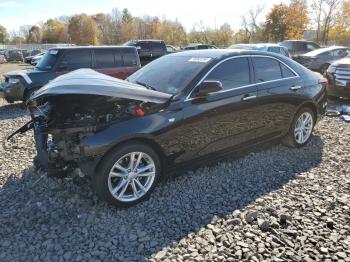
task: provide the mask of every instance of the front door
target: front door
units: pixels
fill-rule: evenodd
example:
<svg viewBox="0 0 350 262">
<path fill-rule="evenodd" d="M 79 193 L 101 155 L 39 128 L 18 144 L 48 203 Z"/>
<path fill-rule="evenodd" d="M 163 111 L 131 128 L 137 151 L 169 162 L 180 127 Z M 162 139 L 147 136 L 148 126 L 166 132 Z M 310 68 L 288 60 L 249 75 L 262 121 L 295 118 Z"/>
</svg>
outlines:
<svg viewBox="0 0 350 262">
<path fill-rule="evenodd" d="M 255 103 L 257 96 L 257 87 L 252 82 L 251 66 L 248 57 L 238 57 L 219 62 L 207 75 L 204 80 L 213 80 L 220 81 L 223 86 L 223 90 L 219 92 L 211 94 L 204 98 L 195 96 L 195 89 L 192 93 L 185 101 L 183 105 L 183 113 L 184 119 L 180 126 L 181 130 L 177 130 L 176 134 L 181 134 L 182 138 L 177 140 L 184 153 L 176 161 L 185 161 L 195 157 L 200 157 L 246 143 L 254 139 L 256 131 L 262 126 L 260 120 L 255 117 L 260 107 Z"/>
</svg>

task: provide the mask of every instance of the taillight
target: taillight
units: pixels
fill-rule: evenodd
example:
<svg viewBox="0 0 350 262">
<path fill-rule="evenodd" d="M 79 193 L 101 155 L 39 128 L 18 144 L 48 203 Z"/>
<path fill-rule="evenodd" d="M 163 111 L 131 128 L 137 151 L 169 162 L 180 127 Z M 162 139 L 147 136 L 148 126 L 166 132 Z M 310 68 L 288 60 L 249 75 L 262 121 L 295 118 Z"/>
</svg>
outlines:
<svg viewBox="0 0 350 262">
<path fill-rule="evenodd" d="M 145 113 L 141 107 L 140 106 L 136 106 L 134 112 L 135 115 L 138 116 L 144 116 L 145 114 Z"/>
<path fill-rule="evenodd" d="M 329 82 L 327 78 L 323 77 L 319 80 L 319 82 L 320 84 L 325 85 L 328 90 L 329 87 Z"/>
</svg>

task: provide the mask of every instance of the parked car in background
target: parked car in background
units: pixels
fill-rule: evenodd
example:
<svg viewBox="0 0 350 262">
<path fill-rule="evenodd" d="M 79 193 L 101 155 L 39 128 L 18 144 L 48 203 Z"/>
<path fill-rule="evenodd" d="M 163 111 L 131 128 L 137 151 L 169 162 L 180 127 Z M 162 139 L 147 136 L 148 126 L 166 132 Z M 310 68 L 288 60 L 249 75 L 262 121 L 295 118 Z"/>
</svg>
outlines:
<svg viewBox="0 0 350 262">
<path fill-rule="evenodd" d="M 24 49 L 20 49 L 20 50 L 22 53 L 23 57 L 26 57 L 30 55 L 30 52 L 28 50 Z"/>
<path fill-rule="evenodd" d="M 4 98 L 9 102 L 20 101 L 18 100 L 26 101 L 32 93 L 53 79 L 58 76 L 80 68 L 91 68 L 108 75 L 119 78 L 124 79 L 136 71 L 141 67 L 136 48 L 132 47 L 110 46 L 106 47 L 102 46 L 97 47 L 87 46 L 85 47 L 63 47 L 50 49 L 43 57 L 34 68 L 18 71 L 11 72 L 4 74 L 5 81 L 2 85 Z"/>
<path fill-rule="evenodd" d="M 326 76 L 329 82 L 328 89 L 327 87 L 327 92 L 328 96 L 333 97 L 339 97 L 350 98 L 350 55 L 349 55 L 345 58 L 344 58 L 332 63 L 328 68 L 327 73 L 326 71 Z"/>
<path fill-rule="evenodd" d="M 235 49 L 254 50 L 263 51 L 267 52 L 271 52 L 283 55 L 287 57 L 290 57 L 288 50 L 284 47 L 277 44 L 267 43 L 262 43 L 258 44 L 236 44 L 229 47 L 229 49 Z"/>
<path fill-rule="evenodd" d="M 182 50 L 193 50 L 210 49 L 217 49 L 217 47 L 213 45 L 203 44 L 192 44 L 188 45 L 182 48 Z"/>
<path fill-rule="evenodd" d="M 30 56 L 26 56 L 24 59 L 24 62 L 30 64 L 31 64 L 33 58 L 38 55 L 42 54 L 43 56 L 44 52 L 42 52 L 39 50 L 33 50 L 30 54 Z"/>
<path fill-rule="evenodd" d="M 178 49 L 171 45 L 166 45 L 166 49 L 168 54 L 178 52 Z"/>
<path fill-rule="evenodd" d="M 2 54 L 0 54 L 0 65 L 2 63 L 6 63 L 7 61 L 4 55 Z"/>
<path fill-rule="evenodd" d="M 33 95 L 27 103 L 33 120 L 17 132 L 22 132 L 34 128 L 37 152 L 35 164 L 53 175 L 66 176 L 65 170 L 72 170 L 90 177 L 94 188 L 100 197 L 117 206 L 127 207 L 136 204 L 148 197 L 162 176 L 174 168 L 188 165 L 192 167 L 199 160 L 219 159 L 223 155 L 259 143 L 282 138 L 286 145 L 294 147 L 304 146 L 311 138 L 314 126 L 324 113 L 327 101 L 326 94 L 326 80 L 320 75 L 283 56 L 255 51 L 219 50 L 201 50 L 171 54 L 157 59 L 130 76 L 126 81 L 114 79 L 88 69 L 81 69 L 60 77 L 52 81 Z"/>
<path fill-rule="evenodd" d="M 333 47 L 322 48 L 312 51 L 303 55 L 301 55 L 295 58 L 296 61 L 308 68 L 312 70 L 317 71 L 323 74 L 325 74 L 330 64 L 336 61 L 349 55 L 350 53 L 350 48 L 346 47 L 336 46 L 331 46 Z"/>
<path fill-rule="evenodd" d="M 278 44 L 286 48 L 288 48 L 287 49 L 289 53 L 292 58 L 315 50 L 321 48 L 318 44 L 310 41 L 298 40 L 286 40 Z"/>
<path fill-rule="evenodd" d="M 131 46 L 136 47 L 137 50 L 140 58 L 141 64 L 143 66 L 152 61 L 162 56 L 167 54 L 167 49 L 165 44 L 163 40 L 132 40 L 125 43 L 124 46 Z"/>
<path fill-rule="evenodd" d="M 8 63 L 9 62 L 23 62 L 24 60 L 23 54 L 21 50 L 13 49 L 15 50 L 6 50 L 5 53 L 5 57 Z"/>
<path fill-rule="evenodd" d="M 35 66 L 42 58 L 45 54 L 45 52 L 43 53 L 41 53 L 37 55 L 32 58 L 30 64 Z"/>
</svg>

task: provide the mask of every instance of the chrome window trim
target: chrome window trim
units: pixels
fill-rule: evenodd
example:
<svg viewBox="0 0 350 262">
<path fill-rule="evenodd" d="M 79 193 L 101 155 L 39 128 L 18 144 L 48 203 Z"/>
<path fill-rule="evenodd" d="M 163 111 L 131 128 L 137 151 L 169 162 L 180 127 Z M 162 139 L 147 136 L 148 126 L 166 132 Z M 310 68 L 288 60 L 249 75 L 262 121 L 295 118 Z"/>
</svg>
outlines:
<svg viewBox="0 0 350 262">
<path fill-rule="evenodd" d="M 277 79 L 263 82 L 259 83 L 254 83 L 247 85 L 231 88 L 232 89 L 223 90 L 213 93 L 214 94 L 218 94 L 223 93 L 234 90 L 253 86 L 258 85 L 275 82 L 278 81 L 287 79 L 291 79 L 295 78 L 300 77 L 298 73 L 284 62 L 274 57 L 265 55 L 239 55 L 241 56 L 237 56 L 229 57 L 221 61 L 213 66 L 202 78 L 195 86 L 190 92 L 185 99 L 184 102 L 193 100 L 195 98 L 191 96 L 193 92 L 199 84 L 201 84 L 205 79 L 216 67 L 229 60 L 239 58 L 245 57 L 248 58 L 261 57 L 273 59 L 277 60 L 279 62 L 284 65 L 289 69 L 296 75 L 292 77 L 290 77 Z"/>
</svg>

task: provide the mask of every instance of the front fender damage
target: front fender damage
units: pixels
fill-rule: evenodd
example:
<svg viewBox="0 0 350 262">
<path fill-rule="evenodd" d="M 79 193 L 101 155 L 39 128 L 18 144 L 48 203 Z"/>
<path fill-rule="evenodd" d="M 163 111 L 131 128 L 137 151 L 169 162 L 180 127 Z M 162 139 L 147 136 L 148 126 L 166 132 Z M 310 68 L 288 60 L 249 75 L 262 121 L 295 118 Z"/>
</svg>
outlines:
<svg viewBox="0 0 350 262">
<path fill-rule="evenodd" d="M 167 94 L 161 93 L 138 86 L 134 88 L 131 83 L 120 83 L 121 80 L 105 82 L 106 76 L 101 76 L 103 80 L 101 84 L 102 95 L 98 95 L 96 90 L 92 91 L 84 87 L 84 83 L 78 82 L 79 74 L 73 72 L 72 79 L 66 76 L 59 81 L 55 80 L 50 83 L 43 89 L 34 94 L 27 104 L 32 120 L 9 137 L 33 129 L 37 155 L 34 160 L 34 165 L 46 171 L 49 176 L 63 177 L 74 171 L 81 175 L 86 174 L 91 176 L 98 161 L 102 158 L 103 154 L 97 155 L 91 155 L 85 154 L 83 140 L 98 133 L 117 123 L 126 122 L 132 119 L 146 116 L 163 109 L 168 103 L 171 96 Z M 88 78 L 100 77 L 99 72 Z M 122 91 L 122 95 L 118 96 L 118 91 Z M 106 90 L 106 82 L 110 86 Z M 92 81 L 96 86 L 97 81 Z"/>
</svg>

